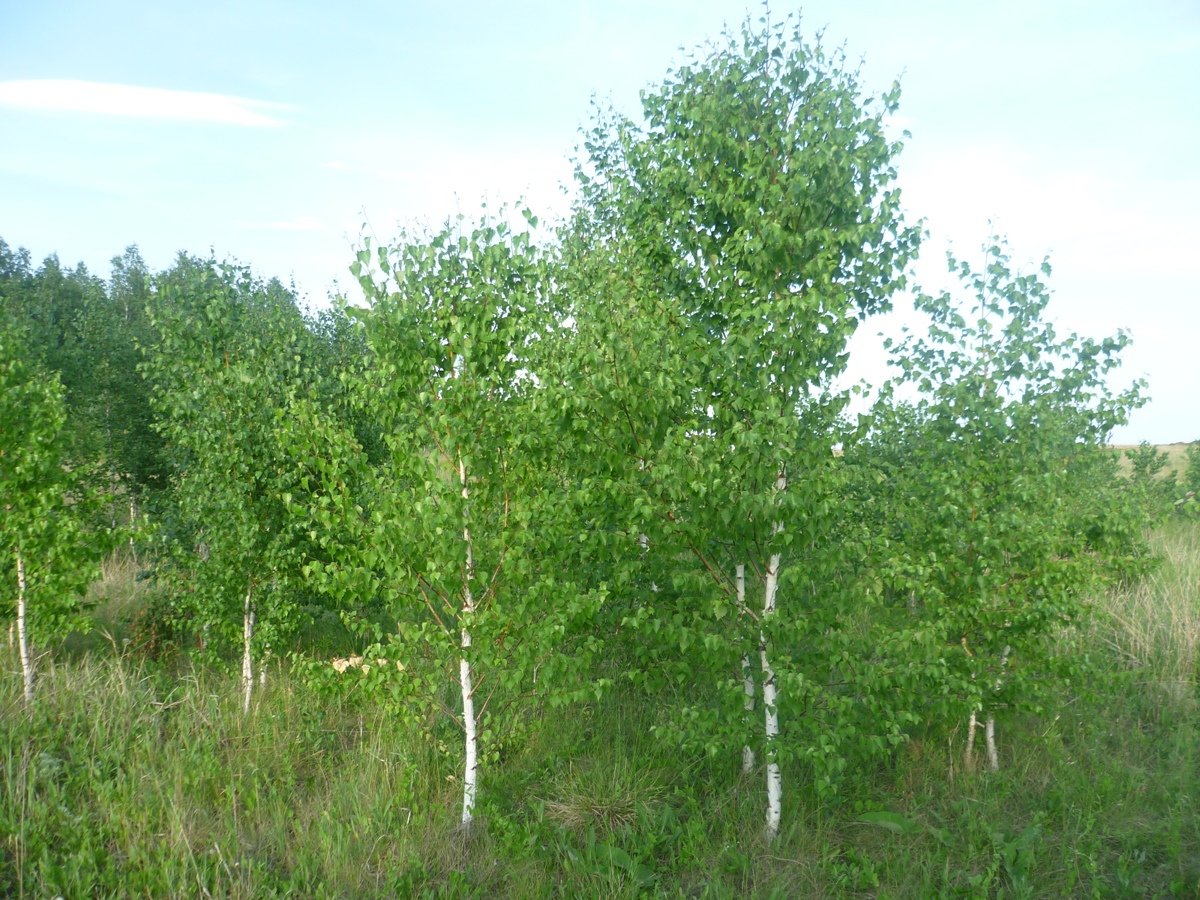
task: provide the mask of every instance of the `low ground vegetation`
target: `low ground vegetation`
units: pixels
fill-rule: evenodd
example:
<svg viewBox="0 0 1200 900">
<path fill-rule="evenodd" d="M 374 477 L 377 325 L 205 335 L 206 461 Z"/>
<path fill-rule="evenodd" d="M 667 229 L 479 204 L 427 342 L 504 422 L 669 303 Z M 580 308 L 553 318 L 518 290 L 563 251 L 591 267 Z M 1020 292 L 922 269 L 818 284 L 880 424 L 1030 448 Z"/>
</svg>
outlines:
<svg viewBox="0 0 1200 900">
<path fill-rule="evenodd" d="M 1039 710 L 1016 719 L 1004 734 L 1001 772 L 963 770 L 963 730 L 916 730 L 890 760 L 855 773 L 834 803 L 803 787 L 788 795 L 784 829 L 777 843 L 765 844 L 756 774 L 740 775 L 740 758 L 679 755 L 651 732 L 669 710 L 640 692 L 613 691 L 567 720 L 549 710 L 530 710 L 524 733 L 482 779 L 479 833 L 468 841 L 458 830 L 461 770 L 438 744 L 458 741 L 449 724 L 430 735 L 399 725 L 381 706 L 357 694 L 319 698 L 296 672 L 280 672 L 243 717 L 239 673 L 175 660 L 150 661 L 133 650 L 139 615 L 150 600 L 142 587 L 108 576 L 100 622 L 114 641 L 89 650 L 69 644 L 46 657 L 36 717 L 24 715 L 19 664 L 8 651 L 0 681 L 0 832 L 0 891 L 12 896 L 379 897 L 788 897 L 1189 897 L 1200 889 L 1200 819 L 1193 803 L 1200 785 L 1200 722 L 1195 671 L 1200 625 L 1200 524 L 1176 520 L 1151 538 L 1164 561 L 1152 575 L 1096 599 L 1101 611 L 1084 643 L 1104 678 L 1055 690 Z M 801 763 L 783 774 L 801 786 L 810 780 Z"/>
</svg>

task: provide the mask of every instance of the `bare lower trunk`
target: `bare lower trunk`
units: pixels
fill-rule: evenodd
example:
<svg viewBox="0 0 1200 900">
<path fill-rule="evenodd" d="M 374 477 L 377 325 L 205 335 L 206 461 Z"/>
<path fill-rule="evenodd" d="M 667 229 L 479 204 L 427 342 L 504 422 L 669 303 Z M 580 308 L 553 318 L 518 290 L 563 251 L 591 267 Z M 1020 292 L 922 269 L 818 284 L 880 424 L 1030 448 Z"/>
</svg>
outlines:
<svg viewBox="0 0 1200 900">
<path fill-rule="evenodd" d="M 763 674 L 763 695 L 765 714 L 765 749 L 767 761 L 767 783 L 768 803 L 766 833 L 767 839 L 774 839 L 778 835 L 781 819 L 781 797 L 782 793 L 781 774 L 777 759 L 778 752 L 777 737 L 779 730 L 776 705 L 777 691 L 774 672 L 770 664 L 765 637 L 760 651 Z M 770 559 L 766 575 L 766 598 L 764 606 L 764 620 L 774 613 L 780 558 L 779 554 L 773 554 Z"/>
<path fill-rule="evenodd" d="M 247 590 L 244 609 L 242 677 L 244 694 L 243 707 L 243 713 L 247 715 L 250 709 L 254 680 L 252 653 L 251 649 L 255 617 L 255 611 L 252 604 L 252 587 Z"/>
<path fill-rule="evenodd" d="M 476 799 L 478 755 L 477 740 L 477 725 L 473 701 L 473 690 L 470 664 L 467 653 L 472 644 L 471 634 L 465 622 L 475 610 L 471 583 L 473 579 L 473 550 L 469 527 L 469 491 L 465 464 L 459 456 L 459 472 L 464 504 L 464 525 L 463 536 L 466 548 L 466 565 L 464 575 L 463 606 L 464 622 L 461 632 L 460 683 L 463 705 L 463 719 L 465 738 L 464 791 L 463 797 L 462 828 L 469 829 L 473 822 Z"/>
<path fill-rule="evenodd" d="M 755 707 L 755 684 L 751 669 L 749 652 L 742 655 L 742 666 L 744 694 L 744 709 L 748 720 Z M 736 580 L 737 598 L 740 612 L 745 612 L 745 566 L 739 563 L 736 567 Z M 755 767 L 755 755 L 753 749 L 748 744 L 743 747 L 743 762 L 742 769 L 744 774 L 750 773 Z"/>
<path fill-rule="evenodd" d="M 985 732 L 986 746 L 990 770 L 994 772 L 999 772 L 999 762 L 998 753 L 995 741 L 995 727 L 994 716 L 989 713 L 986 721 Z M 1002 685 L 1005 670 L 1011 650 L 1011 646 L 1005 646 L 1001 656 L 1000 670 L 995 683 L 995 689 L 998 693 Z"/>
<path fill-rule="evenodd" d="M 999 772 L 999 763 L 994 731 L 994 717 L 989 714 L 986 720 L 985 733 L 986 747 L 990 770 L 993 772 Z"/>
<path fill-rule="evenodd" d="M 269 662 L 269 657 L 263 660 L 263 662 L 260 669 L 259 682 L 260 689 L 265 689 L 267 683 Z"/>
<path fill-rule="evenodd" d="M 974 763 L 973 752 L 977 723 L 977 715 L 975 711 L 972 711 L 969 717 L 968 726 L 968 731 L 964 756 L 964 770 L 968 772 L 974 772 Z"/>
<path fill-rule="evenodd" d="M 24 695 L 24 700 L 27 707 L 33 702 L 34 674 L 27 629 L 27 607 L 25 571 L 23 557 L 19 549 L 16 550 L 16 563 L 18 586 L 18 608 L 17 625 L 19 652 L 23 675 Z"/>
<path fill-rule="evenodd" d="M 129 546 L 134 564 L 137 565 L 137 554 L 134 536 L 132 532 L 134 528 L 136 520 L 136 500 L 131 492 L 129 501 L 130 519 L 130 529 L 131 533 L 129 539 Z"/>
</svg>

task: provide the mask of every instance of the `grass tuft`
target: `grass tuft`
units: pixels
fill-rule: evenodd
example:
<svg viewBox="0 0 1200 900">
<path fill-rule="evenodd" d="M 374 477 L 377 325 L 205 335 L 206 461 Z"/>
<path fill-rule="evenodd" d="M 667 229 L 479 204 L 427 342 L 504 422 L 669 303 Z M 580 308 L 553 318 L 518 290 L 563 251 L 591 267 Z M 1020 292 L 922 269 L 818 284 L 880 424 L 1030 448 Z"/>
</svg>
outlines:
<svg viewBox="0 0 1200 900">
<path fill-rule="evenodd" d="M 600 762 L 579 761 L 573 762 L 567 775 L 555 786 L 554 799 L 545 801 L 545 814 L 554 821 L 569 829 L 582 832 L 592 826 L 599 834 L 608 834 L 634 825 L 638 820 L 639 807 L 651 807 L 662 799 L 665 792 L 661 783 L 648 771 L 636 768 L 624 757 Z"/>
</svg>

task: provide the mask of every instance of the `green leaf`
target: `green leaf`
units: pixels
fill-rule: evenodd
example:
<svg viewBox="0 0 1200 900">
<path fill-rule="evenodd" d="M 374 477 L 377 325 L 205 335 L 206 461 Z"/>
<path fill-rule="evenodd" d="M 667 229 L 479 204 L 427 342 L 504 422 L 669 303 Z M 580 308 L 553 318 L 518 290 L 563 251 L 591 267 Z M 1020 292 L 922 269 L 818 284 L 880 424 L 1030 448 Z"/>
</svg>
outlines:
<svg viewBox="0 0 1200 900">
<path fill-rule="evenodd" d="M 877 826 L 897 834 L 909 834 L 918 830 L 919 826 L 915 822 L 895 813 L 883 811 L 865 813 L 859 816 L 857 821 L 866 824 Z"/>
</svg>

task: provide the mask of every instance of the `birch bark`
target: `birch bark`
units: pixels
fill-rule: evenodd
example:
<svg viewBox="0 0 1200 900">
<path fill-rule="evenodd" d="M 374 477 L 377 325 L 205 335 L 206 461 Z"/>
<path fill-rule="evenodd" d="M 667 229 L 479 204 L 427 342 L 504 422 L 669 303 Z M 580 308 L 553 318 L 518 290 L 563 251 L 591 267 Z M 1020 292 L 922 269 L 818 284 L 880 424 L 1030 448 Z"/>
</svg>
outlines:
<svg viewBox="0 0 1200 900">
<path fill-rule="evenodd" d="M 995 729 L 994 716 L 989 713 L 985 728 L 985 738 L 990 770 L 997 773 L 999 769 L 998 751 L 995 741 Z M 995 683 L 995 691 L 999 691 L 1003 682 L 1004 673 L 1011 650 L 1011 646 L 1006 645 L 1002 653 L 999 673 Z"/>
<path fill-rule="evenodd" d="M 18 614 L 17 623 L 19 652 L 23 676 L 24 700 L 27 707 L 33 702 L 34 674 L 27 630 L 27 607 L 25 571 L 23 557 L 19 548 L 16 551 L 16 561 L 18 585 Z"/>
<path fill-rule="evenodd" d="M 781 805 L 782 787 L 778 756 L 777 736 L 779 731 L 776 705 L 777 691 L 774 671 L 770 664 L 765 633 L 761 633 L 761 661 L 763 672 L 763 696 L 765 712 L 765 742 L 767 762 L 767 784 L 768 802 L 766 832 L 767 840 L 772 840 L 778 835 L 781 818 Z M 775 613 L 781 557 L 779 553 L 771 554 L 766 573 L 763 622 Z M 776 489 L 779 493 L 786 489 L 786 474 L 781 467 L 777 477 Z M 772 531 L 776 535 L 782 531 L 783 523 L 778 521 L 773 524 Z"/>
<path fill-rule="evenodd" d="M 974 764 L 973 751 L 977 726 L 977 713 L 973 710 L 969 716 L 968 725 L 968 731 L 964 756 L 964 768 L 966 772 L 974 772 Z"/>
<path fill-rule="evenodd" d="M 990 770 L 994 772 L 999 771 L 999 767 L 998 754 L 995 742 L 994 729 L 994 716 L 990 714 L 986 718 L 985 733 L 985 738 Z"/>
<path fill-rule="evenodd" d="M 255 618 L 255 611 L 252 604 L 252 586 L 247 591 L 244 605 L 242 678 L 244 695 L 243 704 L 243 711 L 244 715 L 249 713 L 254 682 L 253 664 L 251 647 Z"/>
<path fill-rule="evenodd" d="M 749 714 L 753 712 L 755 703 L 755 684 L 751 669 L 749 652 L 743 654 L 742 659 L 743 684 L 745 696 L 744 703 L 744 710 L 749 718 Z M 736 567 L 736 587 L 739 610 L 743 615 L 746 611 L 745 592 L 745 566 L 739 563 Z M 755 754 L 750 745 L 746 744 L 743 749 L 743 761 L 742 770 L 744 774 L 748 774 L 753 770 L 755 763 Z"/>
<path fill-rule="evenodd" d="M 464 504 L 464 522 L 463 537 L 466 547 L 466 564 L 463 582 L 463 626 L 461 632 L 460 683 L 462 693 L 465 742 L 464 786 L 462 825 L 464 829 L 469 829 L 473 821 L 476 798 L 477 760 L 477 737 L 470 663 L 466 656 L 472 642 L 468 622 L 475 609 L 471 584 L 473 577 L 473 550 L 469 526 L 469 491 L 465 463 L 459 455 L 459 474 Z"/>
</svg>

